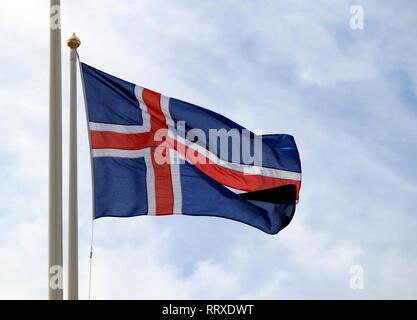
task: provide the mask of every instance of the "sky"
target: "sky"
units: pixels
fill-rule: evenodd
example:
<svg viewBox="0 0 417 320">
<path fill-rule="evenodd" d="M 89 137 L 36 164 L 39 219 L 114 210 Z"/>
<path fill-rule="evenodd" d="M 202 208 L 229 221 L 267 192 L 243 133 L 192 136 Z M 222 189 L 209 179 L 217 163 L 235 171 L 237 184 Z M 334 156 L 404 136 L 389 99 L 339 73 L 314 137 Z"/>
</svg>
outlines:
<svg viewBox="0 0 417 320">
<path fill-rule="evenodd" d="M 226 1 L 156 0 L 150 1 L 62 0 L 63 162 L 64 266 L 66 262 L 68 160 L 69 50 L 64 42 L 74 31 L 82 41 L 79 51 L 81 61 L 136 84 L 218 112 L 251 130 L 261 129 L 263 133 L 286 133 L 294 136 L 300 153 L 303 175 L 299 203 L 292 223 L 277 235 L 271 236 L 244 224 L 213 217 L 138 217 L 126 219 L 104 218 L 95 221 L 91 299 L 417 299 L 417 14 L 417 2 L 413 0 L 381 1 L 372 0 L 264 1 Z M 49 0 L 3 1 L 0 13 L 0 36 L 3 44 L 0 56 L 0 299 L 46 299 L 48 292 L 47 230 L 48 206 L 48 122 Z M 91 186 L 89 153 L 83 98 L 78 91 L 79 239 L 80 299 L 88 299 L 89 253 L 91 234 Z M 350 7 L 359 4 L 363 9 L 363 29 L 352 29 Z M 351 286 L 358 267 L 361 271 L 363 286 Z"/>
</svg>

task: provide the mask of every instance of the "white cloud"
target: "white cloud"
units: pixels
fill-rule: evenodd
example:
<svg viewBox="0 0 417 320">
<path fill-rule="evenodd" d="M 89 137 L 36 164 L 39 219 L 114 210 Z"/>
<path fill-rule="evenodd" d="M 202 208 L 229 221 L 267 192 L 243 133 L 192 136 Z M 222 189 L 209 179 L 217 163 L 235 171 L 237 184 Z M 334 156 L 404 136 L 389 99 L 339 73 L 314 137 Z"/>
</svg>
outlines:
<svg viewBox="0 0 417 320">
<path fill-rule="evenodd" d="M 221 7 L 209 2 L 191 5 L 180 2 L 158 1 L 136 2 L 94 1 L 63 2 L 62 40 L 75 31 L 82 40 L 80 55 L 84 61 L 125 79 L 217 111 L 252 129 L 261 127 L 264 132 L 285 132 L 294 134 L 300 150 L 304 174 L 300 204 L 293 222 L 275 238 L 245 226 L 219 219 L 182 217 L 162 218 L 103 219 L 96 221 L 92 298 L 416 298 L 417 255 L 415 244 L 417 178 L 415 174 L 416 116 L 413 100 L 404 91 L 417 93 L 417 48 L 413 40 L 415 3 L 405 1 L 380 7 L 377 1 L 365 1 L 365 30 L 352 32 L 348 26 L 350 1 L 320 1 L 307 5 L 302 1 L 251 3 L 227 1 Z M 7 46 L 0 54 L 3 71 L 0 77 L 0 212 L 0 298 L 46 298 L 47 266 L 47 191 L 48 5 L 28 0 L 4 4 L 0 13 L 0 34 Z M 79 96 L 80 244 L 80 296 L 87 299 L 91 202 L 88 150 L 82 100 Z M 68 52 L 63 44 L 64 214 L 66 206 Z M 365 271 L 365 290 L 355 292 L 349 288 L 349 269 L 352 264 L 361 264 Z"/>
</svg>

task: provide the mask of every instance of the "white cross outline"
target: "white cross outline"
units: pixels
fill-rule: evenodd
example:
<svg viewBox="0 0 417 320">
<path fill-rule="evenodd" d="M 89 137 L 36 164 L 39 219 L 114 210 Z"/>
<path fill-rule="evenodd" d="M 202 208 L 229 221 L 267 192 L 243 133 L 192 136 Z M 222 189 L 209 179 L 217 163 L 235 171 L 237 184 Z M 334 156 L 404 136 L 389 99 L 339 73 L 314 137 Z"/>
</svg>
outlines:
<svg viewBox="0 0 417 320">
<path fill-rule="evenodd" d="M 146 169 L 146 183 L 147 189 L 148 215 L 156 215 L 156 202 L 155 179 L 155 174 L 152 160 L 151 147 L 135 150 L 130 150 L 127 155 L 126 150 L 114 149 L 93 149 L 92 152 L 93 157 L 108 157 L 131 158 L 144 158 Z M 151 131 L 151 117 L 148 111 L 147 105 L 143 99 L 143 89 L 145 88 L 136 85 L 134 90 L 136 98 L 139 104 L 141 111 L 143 125 L 123 125 L 89 122 L 89 129 L 92 131 L 108 131 L 126 134 L 133 133 L 143 133 Z M 172 189 L 173 193 L 173 214 L 182 214 L 182 194 L 180 174 L 179 164 L 176 163 L 174 158 L 179 155 L 177 151 L 172 149 L 168 149 L 170 160 L 169 165 L 170 165 Z M 168 137 L 175 137 L 174 122 L 169 111 L 169 97 L 161 95 L 160 105 L 168 127 Z"/>
</svg>

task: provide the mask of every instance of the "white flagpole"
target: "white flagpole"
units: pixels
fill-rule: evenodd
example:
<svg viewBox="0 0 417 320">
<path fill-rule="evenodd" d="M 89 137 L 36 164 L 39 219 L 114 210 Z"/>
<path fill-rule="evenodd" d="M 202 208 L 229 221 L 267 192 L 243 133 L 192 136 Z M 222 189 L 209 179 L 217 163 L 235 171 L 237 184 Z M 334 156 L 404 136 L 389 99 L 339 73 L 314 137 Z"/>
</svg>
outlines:
<svg viewBox="0 0 417 320">
<path fill-rule="evenodd" d="M 70 110 L 69 133 L 69 196 L 68 219 L 68 300 L 78 300 L 78 219 L 77 174 L 77 85 L 76 76 L 77 54 L 76 50 L 80 45 L 80 41 L 76 36 L 74 32 L 73 35 L 67 40 L 67 44 L 70 49 Z"/>
<path fill-rule="evenodd" d="M 89 144 L 90 156 L 90 160 L 92 185 L 92 214 L 91 233 L 90 256 L 89 284 L 88 298 L 91 299 L 91 289 L 92 273 L 93 251 L 94 229 L 95 209 L 94 186 L 94 178 L 93 161 L 91 143 L 91 135 L 89 129 L 88 131 Z M 85 84 L 82 67 L 82 64 L 78 55 L 77 54 L 78 59 L 80 74 L 85 106 L 86 124 L 88 129 L 89 124 L 89 119 L 87 101 Z"/>
<path fill-rule="evenodd" d="M 49 240 L 48 257 L 48 277 L 49 299 L 54 300 L 60 300 L 63 298 L 62 241 L 62 107 L 61 40 L 60 0 L 50 0 L 50 52 L 49 85 L 49 202 L 48 207 L 49 225 L 48 236 Z"/>
</svg>

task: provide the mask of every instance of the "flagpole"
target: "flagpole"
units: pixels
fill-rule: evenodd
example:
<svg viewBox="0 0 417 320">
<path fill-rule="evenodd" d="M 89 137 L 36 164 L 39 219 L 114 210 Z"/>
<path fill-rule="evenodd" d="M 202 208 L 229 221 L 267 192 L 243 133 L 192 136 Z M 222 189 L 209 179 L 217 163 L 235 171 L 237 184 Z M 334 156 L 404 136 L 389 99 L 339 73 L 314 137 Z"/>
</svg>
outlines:
<svg viewBox="0 0 417 320">
<path fill-rule="evenodd" d="M 49 292 L 48 296 L 50 300 L 62 300 L 63 296 L 62 243 L 62 108 L 61 49 L 60 0 L 50 0 L 50 56 L 49 79 L 49 177 L 48 232 L 48 284 Z"/>
<path fill-rule="evenodd" d="M 80 41 L 74 33 L 67 41 L 67 44 L 70 49 L 70 110 L 69 133 L 69 194 L 68 217 L 68 300 L 78 300 L 78 223 L 77 170 L 77 85 L 76 76 L 77 54 L 76 50 L 80 45 Z"/>
</svg>

